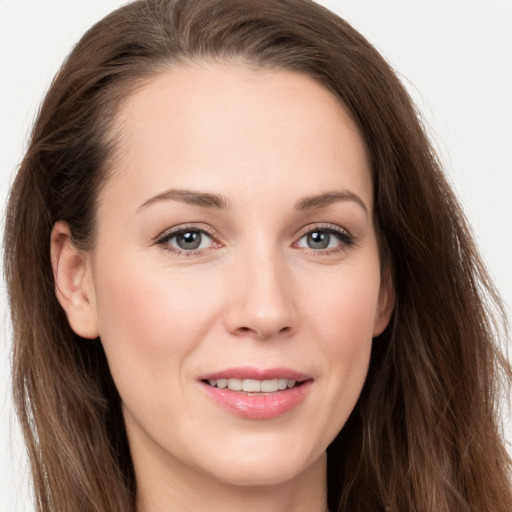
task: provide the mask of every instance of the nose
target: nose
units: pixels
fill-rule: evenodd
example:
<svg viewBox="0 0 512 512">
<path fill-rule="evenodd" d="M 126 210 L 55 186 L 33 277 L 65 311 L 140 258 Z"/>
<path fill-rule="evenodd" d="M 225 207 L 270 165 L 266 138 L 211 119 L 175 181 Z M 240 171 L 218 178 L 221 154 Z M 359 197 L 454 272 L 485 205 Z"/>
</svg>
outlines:
<svg viewBox="0 0 512 512">
<path fill-rule="evenodd" d="M 227 306 L 225 310 L 225 322 L 227 330 L 234 335 L 263 339 L 287 336 L 293 333 L 297 326 L 297 316 L 293 298 L 293 285 L 290 273 L 285 261 L 277 257 L 264 256 L 252 258 L 240 258 L 240 262 L 230 273 L 228 291 Z"/>
</svg>

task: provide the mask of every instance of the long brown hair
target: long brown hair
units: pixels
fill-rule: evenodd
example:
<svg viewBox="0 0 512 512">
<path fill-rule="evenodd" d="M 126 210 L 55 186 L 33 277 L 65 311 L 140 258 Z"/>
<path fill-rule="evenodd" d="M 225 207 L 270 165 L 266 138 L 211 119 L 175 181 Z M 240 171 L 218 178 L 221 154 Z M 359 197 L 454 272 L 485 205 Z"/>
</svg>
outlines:
<svg viewBox="0 0 512 512">
<path fill-rule="evenodd" d="M 386 62 L 360 34 L 331 12 L 307 0 L 139 0 L 118 9 L 89 30 L 74 49 L 56 77 L 44 101 L 10 195 L 5 228 L 5 269 L 10 299 L 14 335 L 13 366 L 14 398 L 30 455 L 38 512 L 110 512 L 135 510 L 136 483 L 117 393 L 99 340 L 84 340 L 73 333 L 55 296 L 50 257 L 50 232 L 57 219 L 68 222 L 76 245 L 87 250 L 94 244 L 95 200 L 119 146 L 112 124 L 121 103 L 139 86 L 159 72 L 194 61 L 235 61 L 250 66 L 291 70 L 313 78 L 334 94 L 356 121 L 370 155 L 374 180 L 375 222 L 378 227 L 382 256 L 391 269 L 397 302 L 390 326 L 374 341 L 368 379 L 351 417 L 328 449 L 328 498 L 330 510 L 409 512 L 440 511 L 461 512 L 476 511 L 511 512 L 510 462 L 500 434 L 499 412 L 500 384 L 508 384 L 512 372 L 497 343 L 504 310 L 475 248 L 463 214 L 446 181 L 408 95 Z"/>
</svg>

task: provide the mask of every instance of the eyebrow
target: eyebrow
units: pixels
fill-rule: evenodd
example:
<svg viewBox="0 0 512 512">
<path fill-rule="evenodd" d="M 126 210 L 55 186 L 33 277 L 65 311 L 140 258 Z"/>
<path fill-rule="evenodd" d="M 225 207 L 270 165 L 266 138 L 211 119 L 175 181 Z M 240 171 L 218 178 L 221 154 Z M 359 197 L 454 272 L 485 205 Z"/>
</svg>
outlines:
<svg viewBox="0 0 512 512">
<path fill-rule="evenodd" d="M 224 209 L 229 209 L 229 201 L 224 195 L 181 189 L 170 189 L 148 199 L 137 208 L 138 212 L 157 202 L 172 200 L 205 208 Z M 296 202 L 295 209 L 300 211 L 320 209 L 329 206 L 334 203 L 342 201 L 351 201 L 359 205 L 368 215 L 369 211 L 363 200 L 357 195 L 350 191 L 346 190 L 342 190 L 303 197 Z"/>
<path fill-rule="evenodd" d="M 229 208 L 229 202 L 226 197 L 216 194 L 180 189 L 171 189 L 152 197 L 140 205 L 137 209 L 138 212 L 157 202 L 171 200 L 206 208 L 225 209 Z"/>
<path fill-rule="evenodd" d="M 330 192 L 309 196 L 302 198 L 296 203 L 295 208 L 298 210 L 311 210 L 324 208 L 334 203 L 341 201 L 350 201 L 354 202 L 362 208 L 368 216 L 369 212 L 369 209 L 360 197 L 352 192 L 347 190 L 340 191 Z"/>
</svg>

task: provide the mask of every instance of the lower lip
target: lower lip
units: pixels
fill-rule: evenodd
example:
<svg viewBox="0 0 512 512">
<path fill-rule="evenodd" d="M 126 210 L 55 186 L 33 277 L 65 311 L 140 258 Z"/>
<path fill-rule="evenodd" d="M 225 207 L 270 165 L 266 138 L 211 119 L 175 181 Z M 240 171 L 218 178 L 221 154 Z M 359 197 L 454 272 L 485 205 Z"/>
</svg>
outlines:
<svg viewBox="0 0 512 512">
<path fill-rule="evenodd" d="M 300 385 L 293 388 L 272 393 L 256 393 L 252 394 L 213 387 L 203 382 L 201 384 L 206 394 L 219 405 L 238 416 L 251 419 L 269 419 L 278 417 L 290 411 L 299 405 L 306 397 L 312 385 L 312 380 L 308 380 Z"/>
</svg>

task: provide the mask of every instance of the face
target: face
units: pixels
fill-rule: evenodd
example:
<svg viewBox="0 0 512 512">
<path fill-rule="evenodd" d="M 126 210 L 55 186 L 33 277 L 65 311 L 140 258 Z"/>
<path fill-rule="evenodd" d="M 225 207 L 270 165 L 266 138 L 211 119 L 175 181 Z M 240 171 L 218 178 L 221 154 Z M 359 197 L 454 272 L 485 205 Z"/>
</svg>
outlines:
<svg viewBox="0 0 512 512">
<path fill-rule="evenodd" d="M 386 327 L 391 307 L 391 290 L 382 278 L 373 215 L 372 179 L 366 151 L 354 123 L 329 92 L 307 77 L 284 71 L 257 71 L 219 65 L 196 65 L 159 75 L 132 96 L 123 107 L 116 122 L 122 134 L 116 165 L 99 196 L 96 244 L 87 261 L 83 287 L 91 311 L 84 335 L 100 335 L 120 397 L 136 469 L 168 471 L 237 484 L 275 484 L 295 479 L 317 463 L 352 411 L 366 377 L 373 337 Z"/>
</svg>

